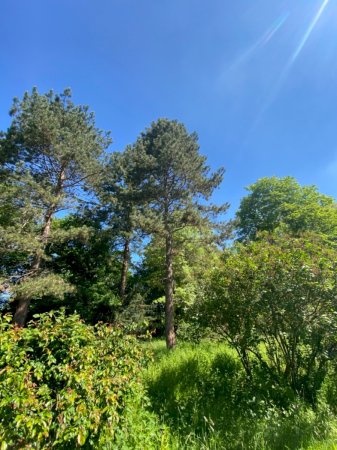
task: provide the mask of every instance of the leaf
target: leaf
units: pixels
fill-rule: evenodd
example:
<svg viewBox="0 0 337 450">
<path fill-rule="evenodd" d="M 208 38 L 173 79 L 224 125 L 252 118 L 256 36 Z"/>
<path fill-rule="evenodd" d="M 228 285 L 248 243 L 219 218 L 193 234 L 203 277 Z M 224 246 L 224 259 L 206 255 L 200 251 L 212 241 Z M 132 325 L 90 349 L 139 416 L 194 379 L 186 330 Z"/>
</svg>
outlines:
<svg viewBox="0 0 337 450">
<path fill-rule="evenodd" d="M 83 446 L 84 445 L 86 441 L 87 435 L 83 430 L 82 430 L 81 429 L 77 437 L 77 441 L 80 446 Z"/>
</svg>

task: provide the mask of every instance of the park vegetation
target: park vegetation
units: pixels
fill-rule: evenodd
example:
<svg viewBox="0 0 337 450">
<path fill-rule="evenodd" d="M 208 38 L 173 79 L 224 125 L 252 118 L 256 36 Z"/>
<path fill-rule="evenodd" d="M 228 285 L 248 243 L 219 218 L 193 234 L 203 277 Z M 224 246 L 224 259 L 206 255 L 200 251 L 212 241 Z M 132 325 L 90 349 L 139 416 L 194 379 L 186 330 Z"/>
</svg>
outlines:
<svg viewBox="0 0 337 450">
<path fill-rule="evenodd" d="M 249 186 L 234 219 L 226 220 L 227 201 L 215 206 L 211 196 L 223 181 L 224 169 L 211 170 L 200 151 L 197 133 L 190 133 L 182 123 L 164 118 L 156 120 L 122 151 L 109 152 L 110 134 L 98 128 L 90 108 L 72 103 L 71 92 L 41 94 L 35 89 L 13 102 L 10 125 L 0 136 L 0 449 L 48 448 L 157 449 L 334 449 L 337 436 L 337 204 L 334 198 L 320 193 L 315 186 L 301 186 L 293 177 L 266 177 Z"/>
</svg>

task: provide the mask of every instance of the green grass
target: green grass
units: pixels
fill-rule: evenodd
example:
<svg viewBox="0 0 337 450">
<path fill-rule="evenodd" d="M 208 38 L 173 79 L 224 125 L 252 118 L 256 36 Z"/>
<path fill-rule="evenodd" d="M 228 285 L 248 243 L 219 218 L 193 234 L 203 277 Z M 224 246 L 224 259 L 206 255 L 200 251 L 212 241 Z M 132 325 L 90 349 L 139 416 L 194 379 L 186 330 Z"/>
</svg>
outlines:
<svg viewBox="0 0 337 450">
<path fill-rule="evenodd" d="M 323 404 L 315 412 L 298 398 L 289 396 L 289 391 L 279 390 L 261 375 L 252 381 L 248 380 L 235 353 L 225 345 L 212 342 L 203 342 L 197 345 L 182 343 L 173 351 L 167 352 L 164 341 L 154 340 L 144 345 L 153 351 L 154 359 L 143 374 L 143 379 L 150 399 L 152 412 L 156 414 L 168 434 L 161 448 L 174 449 L 254 449 L 258 450 L 269 449 L 273 450 L 284 449 L 337 449 L 337 420 Z"/>
</svg>

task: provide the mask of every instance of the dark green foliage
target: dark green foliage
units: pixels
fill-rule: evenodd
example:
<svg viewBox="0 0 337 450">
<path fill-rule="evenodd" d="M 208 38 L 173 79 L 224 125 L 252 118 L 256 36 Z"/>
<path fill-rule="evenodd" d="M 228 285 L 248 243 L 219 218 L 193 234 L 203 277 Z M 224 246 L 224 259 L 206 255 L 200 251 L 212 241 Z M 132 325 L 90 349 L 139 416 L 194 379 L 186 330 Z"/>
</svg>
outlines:
<svg viewBox="0 0 337 450">
<path fill-rule="evenodd" d="M 84 175 L 93 175 L 100 165 L 94 163 L 101 155 L 104 148 L 108 145 L 110 141 L 107 135 L 95 127 L 94 115 L 87 106 L 75 106 L 71 100 L 71 91 L 67 88 L 62 94 L 55 94 L 53 91 L 40 95 L 35 87 L 31 94 L 25 93 L 22 100 L 15 98 L 10 113 L 13 119 L 10 127 L 7 133 L 5 147 L 11 151 L 9 155 L 27 163 L 33 176 L 42 182 L 48 187 L 57 184 L 59 172 L 63 169 L 65 173 L 64 189 L 72 189 L 73 185 L 77 185 L 81 183 Z M 42 181 L 43 174 L 48 175 L 47 179 Z M 46 173 L 41 173 L 42 169 Z"/>
<path fill-rule="evenodd" d="M 42 448 L 173 449 L 318 449 L 325 438 L 336 442 L 337 380 L 337 209 L 335 199 L 319 193 L 314 186 L 300 186 L 294 178 L 263 178 L 248 188 L 250 192 L 242 201 L 237 216 L 238 241 L 220 255 L 230 227 L 218 219 L 228 204 L 217 207 L 208 202 L 223 178 L 223 168 L 212 173 L 200 151 L 196 133 L 190 134 L 182 123 L 160 118 L 141 134 L 135 144 L 106 158 L 109 136 L 96 127 L 94 117 L 87 107 L 72 104 L 70 92 L 41 94 L 36 89 L 13 103 L 11 124 L 6 133 L 0 133 L 0 291 L 16 310 L 13 321 L 21 327 L 33 314 L 35 318 L 25 329 L 14 327 L 0 304 L 0 449 Z M 169 354 L 158 343 L 152 343 L 158 361 L 144 370 L 148 357 L 131 334 L 143 339 L 149 335 L 165 335 L 167 348 L 174 348 L 177 336 L 200 344 L 184 345 Z M 152 403 L 146 398 L 142 377 Z M 59 219 L 62 209 L 69 215 Z M 66 312 L 53 313 L 62 306 Z"/>
<path fill-rule="evenodd" d="M 159 330 L 162 325 L 163 319 L 163 308 L 160 309 L 161 315 L 158 311 L 158 306 L 145 301 L 141 294 L 136 293 L 129 299 L 128 304 L 120 308 L 116 316 L 116 322 L 123 325 L 127 330 L 140 336 L 145 336 L 148 332 L 152 335 L 162 334 Z"/>
<path fill-rule="evenodd" d="M 210 274 L 220 263 L 221 251 L 214 243 L 214 235 L 210 229 L 197 230 L 192 227 L 187 227 L 175 233 L 175 248 L 173 256 L 173 267 L 175 276 L 174 283 L 175 310 L 176 316 L 176 326 L 179 334 L 183 320 L 190 319 L 190 311 L 196 300 L 202 293 L 203 287 Z M 160 236 L 155 236 L 145 248 L 142 262 L 137 272 L 138 289 L 142 291 L 146 301 L 156 307 L 158 315 L 158 331 L 163 333 L 164 320 L 165 285 L 165 240 Z"/>
<path fill-rule="evenodd" d="M 124 334 L 122 330 L 101 324 L 93 327 L 84 324 L 76 315 L 67 317 L 62 313 L 40 315 L 24 329 L 14 328 L 10 323 L 12 317 L 4 317 L 0 323 L 0 439 L 3 449 L 46 448 L 72 449 L 82 446 L 86 448 L 146 448 L 156 448 L 155 441 L 159 439 L 153 418 L 140 409 L 143 390 L 139 382 L 139 371 L 146 360 L 146 356 L 134 339 Z M 152 426 L 146 436 L 137 435 L 131 430 L 136 430 L 144 420 L 152 421 Z M 129 411 L 132 404 L 133 413 Z M 136 420 L 135 424 L 128 421 Z"/>
<path fill-rule="evenodd" d="M 206 157 L 200 155 L 197 133 L 189 134 L 184 125 L 176 121 L 171 121 L 167 119 L 159 119 L 141 134 L 133 149 L 135 164 L 134 169 L 138 175 L 138 187 L 142 190 L 145 200 L 141 225 L 148 233 L 160 236 L 165 242 L 165 331 L 167 346 L 172 349 L 175 345 L 176 339 L 174 324 L 174 280 L 173 257 L 176 246 L 176 233 L 186 227 L 205 228 L 215 229 L 214 217 L 227 210 L 228 204 L 217 207 L 206 203 L 215 189 L 222 181 L 224 170 L 220 169 L 212 174 L 206 163 Z M 217 223 L 218 229 L 222 228 L 220 223 Z"/>
<path fill-rule="evenodd" d="M 58 304 L 51 299 L 40 302 L 32 309 L 39 312 L 57 308 L 59 304 L 63 304 L 69 312 L 78 312 L 82 318 L 93 323 L 98 321 L 113 322 L 116 310 L 120 303 L 118 296 L 120 265 L 118 253 L 115 249 L 115 242 L 108 229 L 103 229 L 100 217 L 85 210 L 83 213 L 54 221 L 51 234 L 59 236 L 56 242 L 50 243 L 46 251 L 52 260 L 48 263 L 51 270 L 61 275 L 74 287 L 74 291 L 70 293 Z M 77 232 L 82 229 L 82 233 Z"/>
<path fill-rule="evenodd" d="M 14 285 L 12 290 L 17 290 L 18 305 L 14 319 L 18 324 L 23 325 L 27 315 L 30 302 L 46 294 L 49 286 L 49 292 L 62 297 L 65 292 L 69 290 L 61 277 L 57 283 L 59 289 L 52 289 L 57 277 L 46 270 L 47 257 L 45 253 L 46 247 L 51 240 L 51 223 L 57 213 L 62 210 L 77 207 L 84 194 L 88 192 L 94 180 L 102 170 L 102 159 L 105 149 L 110 143 L 109 137 L 95 126 L 94 116 L 86 106 L 77 106 L 72 103 L 70 90 L 66 90 L 60 95 L 51 91 L 46 94 L 39 94 L 37 89 L 33 89 L 31 94 L 25 93 L 22 100 L 15 99 L 11 110 L 12 122 L 5 136 L 1 141 L 1 153 L 4 158 L 4 184 L 7 192 L 0 202 L 0 211 L 1 253 L 10 255 L 3 269 L 6 273 L 14 271 L 22 272 L 21 283 L 27 285 L 19 291 Z M 3 221 L 3 211 L 8 211 L 10 220 Z M 18 265 L 13 267 L 13 255 Z"/>
<path fill-rule="evenodd" d="M 137 171 L 135 167 L 138 161 L 131 147 L 127 147 L 123 153 L 115 152 L 111 155 L 109 162 L 106 164 L 102 179 L 97 184 L 97 190 L 105 217 L 105 225 L 121 254 L 121 261 L 119 285 L 119 295 L 123 304 L 128 304 L 128 288 L 127 284 L 131 259 L 132 245 L 140 242 L 143 234 L 141 228 L 142 207 L 145 200 L 145 196 L 139 184 L 139 179 Z"/>
<path fill-rule="evenodd" d="M 144 228 L 151 232 L 164 235 L 175 232 L 187 226 L 200 226 L 211 223 L 211 216 L 224 211 L 228 208 L 227 204 L 217 207 L 213 205 L 209 206 L 201 201 L 209 199 L 214 190 L 222 181 L 224 172 L 222 168 L 211 174 L 210 167 L 206 165 L 206 157 L 199 153 L 198 137 L 196 133 L 189 134 L 184 125 L 176 121 L 165 119 L 159 119 L 141 134 L 136 143 L 133 150 L 135 162 L 134 169 L 140 182 L 140 187 L 145 194 L 145 198 L 150 208 L 146 211 L 148 216 L 144 218 Z"/>
</svg>

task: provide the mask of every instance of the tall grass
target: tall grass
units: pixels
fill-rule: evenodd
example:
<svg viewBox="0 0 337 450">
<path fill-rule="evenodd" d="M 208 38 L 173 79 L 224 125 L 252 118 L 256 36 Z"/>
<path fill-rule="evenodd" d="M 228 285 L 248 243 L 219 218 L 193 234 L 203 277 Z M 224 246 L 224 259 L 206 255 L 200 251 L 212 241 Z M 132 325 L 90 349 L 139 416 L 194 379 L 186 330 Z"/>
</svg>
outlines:
<svg viewBox="0 0 337 450">
<path fill-rule="evenodd" d="M 164 341 L 153 341 L 147 345 L 153 350 L 154 360 L 143 374 L 143 379 L 150 399 L 152 411 L 157 414 L 161 421 L 170 431 L 169 437 L 165 445 L 171 449 L 254 449 L 258 450 L 269 449 L 337 449 L 337 420 L 322 402 L 315 411 L 309 406 L 283 388 L 276 387 L 262 374 L 257 374 L 253 380 L 248 380 L 235 354 L 225 345 L 207 341 L 197 345 L 183 343 L 175 351 L 166 352 Z"/>
</svg>

